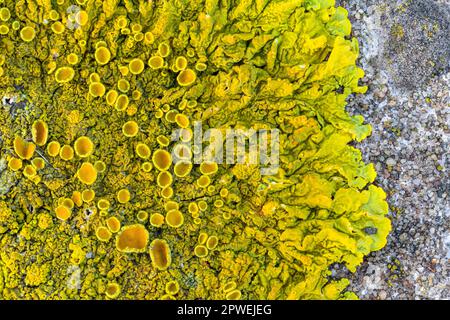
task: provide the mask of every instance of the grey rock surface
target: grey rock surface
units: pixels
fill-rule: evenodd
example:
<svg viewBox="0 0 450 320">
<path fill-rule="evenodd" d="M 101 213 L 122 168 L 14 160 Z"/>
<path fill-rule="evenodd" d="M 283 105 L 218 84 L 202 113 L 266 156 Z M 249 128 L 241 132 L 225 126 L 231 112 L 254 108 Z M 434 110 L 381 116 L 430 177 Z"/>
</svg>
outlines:
<svg viewBox="0 0 450 320">
<path fill-rule="evenodd" d="M 334 275 L 345 275 L 351 278 L 351 289 L 362 299 L 450 299 L 450 181 L 449 176 L 450 98 L 449 94 L 450 78 L 450 2 L 446 0 L 385 1 L 381 0 L 342 0 L 336 2 L 348 10 L 354 34 L 359 39 L 361 54 L 359 65 L 367 72 L 363 82 L 370 87 L 367 94 L 355 96 L 350 99 L 348 109 L 351 114 L 361 114 L 373 127 L 373 135 L 356 146 L 363 151 L 365 161 L 375 163 L 378 174 L 376 183 L 387 192 L 393 229 L 389 237 L 387 247 L 370 255 L 356 273 L 350 274 L 337 266 L 333 269 Z"/>
</svg>

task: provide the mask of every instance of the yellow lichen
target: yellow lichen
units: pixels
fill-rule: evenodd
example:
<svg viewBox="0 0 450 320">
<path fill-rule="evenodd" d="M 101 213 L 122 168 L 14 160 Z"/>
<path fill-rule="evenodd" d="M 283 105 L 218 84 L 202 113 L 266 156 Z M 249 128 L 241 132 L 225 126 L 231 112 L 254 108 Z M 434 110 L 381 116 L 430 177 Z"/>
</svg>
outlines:
<svg viewBox="0 0 450 320">
<path fill-rule="evenodd" d="M 196 245 L 194 249 L 194 253 L 197 257 L 202 258 L 206 257 L 208 254 L 208 249 L 203 245 Z"/>
<path fill-rule="evenodd" d="M 151 150 L 150 149 L 146 144 L 142 143 L 138 143 L 136 146 L 135 150 L 137 155 L 141 158 L 143 159 L 147 159 L 149 158 L 151 154 Z"/>
<path fill-rule="evenodd" d="M 57 218 L 64 221 L 68 220 L 68 219 L 71 215 L 71 210 L 65 206 L 63 205 L 59 205 L 55 210 L 55 214 Z"/>
<path fill-rule="evenodd" d="M 171 155 L 168 151 L 160 149 L 159 149 L 154 152 L 152 157 L 152 161 L 155 167 L 156 168 L 161 171 L 165 171 L 169 169 L 171 165 L 172 161 L 172 159 Z"/>
<path fill-rule="evenodd" d="M 158 56 L 152 56 L 148 61 L 148 65 L 153 69 L 159 69 L 163 67 L 164 65 L 164 59 L 162 57 Z"/>
<path fill-rule="evenodd" d="M 94 82 L 89 85 L 89 93 L 94 97 L 101 97 L 105 94 L 106 90 L 105 86 L 102 83 L 98 82 Z"/>
<path fill-rule="evenodd" d="M 162 214 L 158 213 L 153 213 L 150 217 L 150 224 L 155 227 L 161 227 L 163 225 L 164 221 L 164 216 Z"/>
<path fill-rule="evenodd" d="M 83 203 L 83 200 L 81 192 L 77 191 L 74 191 L 71 198 L 74 203 L 77 207 L 81 207 Z"/>
<path fill-rule="evenodd" d="M 45 161 L 44 159 L 40 157 L 35 157 L 37 158 L 32 159 L 31 163 L 33 167 L 37 170 L 41 170 L 45 168 Z"/>
<path fill-rule="evenodd" d="M 8 167 L 13 171 L 17 171 L 21 169 L 23 164 L 21 159 L 13 157 L 8 161 Z"/>
<path fill-rule="evenodd" d="M 63 145 L 60 150 L 59 153 L 60 158 L 65 161 L 69 161 L 73 159 L 74 155 L 74 151 L 72 147 L 69 145 Z"/>
<path fill-rule="evenodd" d="M 168 199 L 172 197 L 174 193 L 173 188 L 172 189 L 169 185 L 169 187 L 166 187 L 161 190 L 161 195 L 164 199 Z"/>
<path fill-rule="evenodd" d="M 26 165 L 24 168 L 23 172 L 24 176 L 31 179 L 31 178 L 35 177 L 37 173 L 35 168 L 31 165 Z"/>
<path fill-rule="evenodd" d="M 192 163 L 188 161 L 184 160 L 177 162 L 174 167 L 174 174 L 178 177 L 185 177 L 189 175 L 193 167 Z"/>
<path fill-rule="evenodd" d="M 35 144 L 39 146 L 42 146 L 46 144 L 48 137 L 48 127 L 47 123 L 41 120 L 38 120 L 33 123 L 32 128 L 32 139 Z"/>
<path fill-rule="evenodd" d="M 241 296 L 241 291 L 237 289 L 227 293 L 225 298 L 227 299 L 225 300 L 240 300 Z"/>
<path fill-rule="evenodd" d="M 106 224 L 108 228 L 112 233 L 116 233 L 120 230 L 121 226 L 121 224 L 119 220 L 115 217 L 111 217 L 106 220 Z"/>
<path fill-rule="evenodd" d="M 175 280 L 173 280 L 166 283 L 165 288 L 166 293 L 170 295 L 174 295 L 178 293 L 179 291 L 179 285 L 177 281 Z"/>
<path fill-rule="evenodd" d="M 157 177 L 157 183 L 162 189 L 171 185 L 173 181 L 173 178 L 170 172 L 164 171 L 163 171 L 159 173 Z"/>
<path fill-rule="evenodd" d="M 15 153 L 19 156 L 20 159 L 27 160 L 31 159 L 35 151 L 36 147 L 37 146 L 33 143 L 25 141 L 24 139 L 18 136 L 16 136 L 14 140 L 14 149 Z"/>
<path fill-rule="evenodd" d="M 124 93 L 128 92 L 130 88 L 130 84 L 128 80 L 124 79 L 120 79 L 117 84 L 117 87 L 120 92 Z"/>
<path fill-rule="evenodd" d="M 57 69 L 55 73 L 55 80 L 59 83 L 66 83 L 70 81 L 74 78 L 75 74 L 75 72 L 73 68 L 71 67 L 61 67 Z"/>
<path fill-rule="evenodd" d="M 117 298 L 120 294 L 121 292 L 121 288 L 118 284 L 113 282 L 114 283 L 108 283 L 106 286 L 105 293 L 108 298 L 113 299 Z"/>
<path fill-rule="evenodd" d="M 88 203 L 94 200 L 95 196 L 95 191 L 91 189 L 85 189 L 87 190 L 83 190 L 81 196 L 82 194 L 82 200 L 87 203 Z"/>
<path fill-rule="evenodd" d="M 57 157 L 55 156 L 59 155 L 60 149 L 61 147 L 59 142 L 55 141 L 51 141 L 47 146 L 47 154 L 52 157 Z"/>
<path fill-rule="evenodd" d="M 127 137 L 133 137 L 137 135 L 139 131 L 139 127 L 137 123 L 134 121 L 128 121 L 123 125 L 122 130 L 123 134 Z"/>
<path fill-rule="evenodd" d="M 93 153 L 94 149 L 94 145 L 92 141 L 89 137 L 85 136 L 82 136 L 77 139 L 74 144 L 74 150 L 77 155 L 81 158 L 85 158 L 90 156 Z"/>
<path fill-rule="evenodd" d="M 20 36 L 22 40 L 26 42 L 30 42 L 35 38 L 36 34 L 36 32 L 33 27 L 27 26 L 23 28 L 22 29 L 20 32 Z"/>
<path fill-rule="evenodd" d="M 145 65 L 144 67 L 144 62 L 140 59 L 138 58 L 134 58 L 136 59 L 132 59 L 129 63 L 129 69 L 131 74 L 137 75 L 143 72 Z"/>
<path fill-rule="evenodd" d="M 84 162 L 78 170 L 77 172 L 77 176 L 80 181 L 81 182 L 87 185 L 92 185 L 97 179 L 97 172 L 95 168 L 92 164 L 88 162 Z"/>
<path fill-rule="evenodd" d="M 129 202 L 131 198 L 131 195 L 128 189 L 122 189 L 117 192 L 117 197 L 116 197 L 118 202 L 122 204 Z"/>
<path fill-rule="evenodd" d="M 111 89 L 106 95 L 106 100 L 107 104 L 111 106 L 115 105 L 116 99 L 117 101 L 118 95 L 119 95 L 117 91 L 113 89 Z"/>
<path fill-rule="evenodd" d="M 188 86 L 194 83 L 196 79 L 196 74 L 193 70 L 188 68 L 188 69 L 183 70 L 179 73 L 177 77 L 177 81 L 180 86 Z"/>
<path fill-rule="evenodd" d="M 150 245 L 150 254 L 153 266 L 159 270 L 163 271 L 167 269 L 171 265 L 172 261 L 171 252 L 170 248 L 166 241 L 162 239 L 154 239 Z"/>
<path fill-rule="evenodd" d="M 101 226 L 96 229 L 96 236 L 99 241 L 107 242 L 111 239 L 112 235 L 112 234 L 108 228 Z"/>
<path fill-rule="evenodd" d="M 96 60 L 98 64 L 103 65 L 107 64 L 110 60 L 111 58 L 111 54 L 108 48 L 104 47 L 98 47 L 95 52 L 95 60 Z"/>
<path fill-rule="evenodd" d="M 165 220 L 168 226 L 175 228 L 178 228 L 182 226 L 184 222 L 184 217 L 180 210 L 174 209 L 169 211 L 166 214 Z"/>
<path fill-rule="evenodd" d="M 149 237 L 149 233 L 148 232 L 143 225 L 139 224 L 136 224 L 123 227 L 116 239 L 116 247 L 119 251 L 128 253 L 135 252 L 144 252 L 147 246 L 148 241 Z"/>
</svg>

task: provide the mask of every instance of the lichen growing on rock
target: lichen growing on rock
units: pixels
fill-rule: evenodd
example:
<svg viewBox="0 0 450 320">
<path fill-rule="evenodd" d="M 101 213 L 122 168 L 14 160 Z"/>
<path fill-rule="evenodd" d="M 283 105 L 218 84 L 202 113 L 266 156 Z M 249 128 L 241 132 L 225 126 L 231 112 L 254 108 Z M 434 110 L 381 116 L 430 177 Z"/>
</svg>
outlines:
<svg viewBox="0 0 450 320">
<path fill-rule="evenodd" d="M 357 297 L 346 290 L 348 279 L 330 279 L 329 265 L 340 262 L 353 272 L 367 254 L 384 246 L 390 229 L 384 191 L 372 184 L 376 175 L 373 165 L 363 163 L 360 152 L 348 144 L 366 138 L 372 132 L 361 116 L 350 116 L 345 110 L 347 96 L 366 91 L 357 84 L 364 72 L 355 65 L 359 45 L 351 35 L 351 26 L 344 8 L 336 8 L 333 0 L 223 1 L 212 0 L 118 1 L 79 1 L 1 1 L 2 12 L 0 52 L 1 137 L 0 196 L 0 297 L 6 299 L 129 298 L 146 299 L 347 299 Z M 193 121 L 201 121 L 205 128 L 280 129 L 280 168 L 274 175 L 261 175 L 258 165 L 209 163 L 193 164 L 188 158 L 173 166 L 170 136 L 177 129 L 183 129 L 182 141 L 191 142 Z M 35 169 L 32 158 L 42 158 L 47 165 Z M 79 284 L 72 284 L 74 270 L 78 270 Z"/>
</svg>

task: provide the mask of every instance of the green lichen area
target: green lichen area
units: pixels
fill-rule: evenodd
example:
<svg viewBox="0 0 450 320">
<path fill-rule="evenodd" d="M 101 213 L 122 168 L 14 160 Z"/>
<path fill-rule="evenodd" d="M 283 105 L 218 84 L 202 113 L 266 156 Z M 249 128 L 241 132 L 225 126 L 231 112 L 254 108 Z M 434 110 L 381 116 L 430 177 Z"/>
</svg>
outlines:
<svg viewBox="0 0 450 320">
<path fill-rule="evenodd" d="M 0 299 L 351 299 L 357 296 L 346 290 L 348 279 L 331 279 L 330 265 L 340 263 L 354 272 L 366 254 L 384 247 L 390 228 L 384 191 L 372 184 L 376 175 L 373 165 L 363 163 L 360 151 L 349 145 L 365 138 L 372 132 L 361 116 L 351 116 L 345 111 L 346 99 L 351 93 L 364 93 L 367 88 L 357 85 L 364 72 L 355 65 L 359 50 L 345 9 L 335 6 L 334 0 L 169 0 L 165 1 L 122 0 L 0 0 L 0 250 Z M 280 168 L 275 175 L 263 176 L 258 165 L 204 163 L 200 165 L 186 161 L 174 167 L 170 157 L 172 131 L 182 128 L 185 141 L 192 139 L 193 121 L 202 121 L 204 128 L 280 129 Z"/>
</svg>

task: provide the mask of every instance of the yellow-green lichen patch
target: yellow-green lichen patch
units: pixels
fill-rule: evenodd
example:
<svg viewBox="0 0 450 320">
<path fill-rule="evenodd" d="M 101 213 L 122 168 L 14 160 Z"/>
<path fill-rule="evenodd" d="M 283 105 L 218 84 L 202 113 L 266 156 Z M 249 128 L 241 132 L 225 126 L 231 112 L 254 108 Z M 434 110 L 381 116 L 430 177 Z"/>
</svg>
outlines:
<svg viewBox="0 0 450 320">
<path fill-rule="evenodd" d="M 20 36 L 22 40 L 26 42 L 30 42 L 33 41 L 36 35 L 36 32 L 34 28 L 30 26 L 27 26 L 23 28 L 22 29 L 20 32 Z"/>
<path fill-rule="evenodd" d="M 47 146 L 46 151 L 47 149 L 47 154 L 52 157 L 57 157 L 55 156 L 59 155 L 60 149 L 61 147 L 59 142 L 55 141 L 51 141 Z"/>
<path fill-rule="evenodd" d="M 153 69 L 159 69 L 163 67 L 164 65 L 164 59 L 162 57 L 158 56 L 152 56 L 148 61 L 148 65 Z"/>
<path fill-rule="evenodd" d="M 240 300 L 242 295 L 240 290 L 237 290 L 237 289 L 227 293 L 225 299 L 228 300 Z"/>
<path fill-rule="evenodd" d="M 143 162 L 141 166 L 142 171 L 146 173 L 148 173 L 152 170 L 153 166 L 151 162 Z"/>
<path fill-rule="evenodd" d="M 92 82 L 89 86 L 89 94 L 96 98 L 97 97 L 101 97 L 105 94 L 106 90 L 105 86 L 101 83 L 99 82 Z"/>
<path fill-rule="evenodd" d="M 111 239 L 112 235 L 112 234 L 109 229 L 103 226 L 101 226 L 96 229 L 95 233 L 98 240 L 103 242 L 107 242 Z"/>
<path fill-rule="evenodd" d="M 150 255 L 152 262 L 153 266 L 159 270 L 163 271 L 167 269 L 171 265 L 172 261 L 171 250 L 166 240 L 160 239 L 154 239 L 150 245 Z"/>
<path fill-rule="evenodd" d="M 94 149 L 94 145 L 92 141 L 89 137 L 83 136 L 77 139 L 74 144 L 74 150 L 77 155 L 81 158 L 85 158 L 90 156 L 93 153 Z"/>
<path fill-rule="evenodd" d="M 155 167 L 156 168 L 161 171 L 165 171 L 169 169 L 171 165 L 172 161 L 172 159 L 171 155 L 168 151 L 160 149 L 159 149 L 154 152 L 152 157 L 152 161 Z"/>
<path fill-rule="evenodd" d="M 19 156 L 20 159 L 27 160 L 31 159 L 35 151 L 36 147 L 37 146 L 33 143 L 25 141 L 22 137 L 18 136 L 16 136 L 14 140 L 14 149 L 15 153 Z"/>
<path fill-rule="evenodd" d="M 176 280 L 172 280 L 172 281 L 167 282 L 165 286 L 165 290 L 168 295 L 174 295 L 178 293 L 180 288 L 179 289 L 179 284 Z"/>
<path fill-rule="evenodd" d="M 57 69 L 55 73 L 55 80 L 59 83 L 66 83 L 70 81 L 74 78 L 75 74 L 75 72 L 73 68 L 71 67 L 61 67 Z"/>
<path fill-rule="evenodd" d="M 182 226 L 184 222 L 184 217 L 180 210 L 174 209 L 169 211 L 166 214 L 165 220 L 168 226 L 175 228 L 178 228 Z"/>
<path fill-rule="evenodd" d="M 149 233 L 142 224 L 133 224 L 135 225 L 130 225 L 123 227 L 116 239 L 116 247 L 119 251 L 128 253 L 135 252 L 144 252 L 147 246 L 149 238 Z"/>
<path fill-rule="evenodd" d="M 94 166 L 89 162 L 84 162 L 80 167 L 77 172 L 77 177 L 80 181 L 81 182 L 87 185 L 92 185 L 97 179 L 97 172 Z"/>
<path fill-rule="evenodd" d="M 148 212 L 144 211 L 145 210 L 141 210 L 137 213 L 137 217 L 136 215 L 138 221 L 142 223 L 146 222 L 148 219 Z"/>
<path fill-rule="evenodd" d="M 137 58 L 133 59 L 129 62 L 129 70 L 131 74 L 137 75 L 143 72 L 145 66 L 143 61 L 141 59 Z"/>
<path fill-rule="evenodd" d="M 163 171 L 159 173 L 157 177 L 157 183 L 162 189 L 171 185 L 173 181 L 173 178 L 171 173 L 166 171 Z"/>
<path fill-rule="evenodd" d="M 369 253 L 384 246 L 390 229 L 384 191 L 372 185 L 376 175 L 373 165 L 364 163 L 361 153 L 352 146 L 372 132 L 362 117 L 349 115 L 345 107 L 348 96 L 366 91 L 358 83 L 365 73 L 357 66 L 358 50 L 345 9 L 334 6 L 334 1 L 307 0 L 225 1 L 91 1 L 85 0 L 25 1 L 25 6 L 9 0 L 2 2 L 0 14 L 0 95 L 6 101 L 0 107 L 3 166 L 8 163 L 8 171 L 2 173 L 0 208 L 0 296 L 5 299 L 112 299 L 116 292 L 107 290 L 108 284 L 120 284 L 123 299 L 224 299 L 228 298 L 263 299 L 348 299 L 356 297 L 346 289 L 348 282 L 330 279 L 330 265 L 340 262 L 353 272 Z M 206 155 L 213 145 L 206 137 L 212 129 L 228 135 L 229 130 L 265 131 L 257 145 L 272 141 L 271 130 L 279 129 L 279 163 L 249 163 L 249 154 L 232 163 Z M 40 127 L 33 138 L 33 123 L 38 120 L 49 124 L 48 142 L 44 143 Z M 128 138 L 121 129 L 129 120 L 138 124 L 138 131 Z M 148 237 L 122 230 L 137 223 L 148 230 Z M 76 144 L 78 137 L 89 137 L 95 145 L 83 151 Z M 104 243 L 97 238 L 96 229 L 106 228 L 114 238 Z M 184 290 L 166 292 L 166 284 L 175 279 Z M 120 202 L 116 195 L 120 189 L 130 190 L 129 200 Z M 70 209 L 71 216 L 63 223 L 54 210 L 60 206 L 62 215 Z M 201 122 L 203 137 L 199 147 L 197 121 Z M 85 161 L 94 164 L 81 172 Z M 176 134 L 185 145 L 171 140 Z M 145 254 L 126 254 L 136 249 Z M 247 150 L 250 137 L 243 138 Z M 154 246 L 140 245 L 154 240 Z M 236 285 L 222 288 L 231 281 Z"/>
<path fill-rule="evenodd" d="M 128 121 L 123 125 L 122 130 L 123 134 L 127 137 L 134 137 L 138 134 L 139 130 L 139 128 L 138 124 L 134 121 Z"/>
<path fill-rule="evenodd" d="M 124 79 L 120 79 L 117 84 L 117 87 L 120 92 L 125 93 L 129 91 L 130 89 L 130 84 L 128 80 Z"/>
<path fill-rule="evenodd" d="M 119 232 L 120 228 L 121 228 L 121 224 L 120 220 L 119 220 L 115 217 L 110 217 L 106 220 L 106 224 L 108 228 L 112 233 L 116 233 Z"/>
<path fill-rule="evenodd" d="M 212 250 L 216 248 L 218 244 L 218 238 L 215 236 L 210 236 L 206 242 L 206 246 L 208 250 Z"/>
<path fill-rule="evenodd" d="M 63 205 L 59 205 L 61 206 L 56 207 L 55 212 L 56 217 L 61 220 L 64 221 L 66 221 L 71 215 L 71 210 L 65 206 Z"/>
<path fill-rule="evenodd" d="M 48 127 L 47 123 L 41 120 L 38 120 L 33 123 L 32 128 L 32 138 L 34 143 L 39 146 L 42 146 L 46 144 L 48 137 Z"/>
<path fill-rule="evenodd" d="M 69 161 L 72 160 L 74 156 L 74 152 L 73 148 L 69 145 L 63 145 L 60 149 L 59 154 L 60 158 L 65 161 Z"/>
<path fill-rule="evenodd" d="M 193 167 L 192 163 L 188 161 L 184 160 L 177 162 L 174 166 L 174 173 L 176 176 L 181 178 L 189 175 Z"/>
<path fill-rule="evenodd" d="M 33 158 L 31 161 L 32 166 L 37 170 L 41 170 L 45 168 L 45 161 L 44 159 L 40 157 L 35 157 L 37 158 Z"/>
<path fill-rule="evenodd" d="M 206 257 L 208 254 L 208 249 L 203 245 L 196 245 L 194 249 L 194 253 L 197 257 L 202 258 Z"/>
<path fill-rule="evenodd" d="M 117 98 L 115 102 L 115 109 L 118 111 L 125 111 L 127 108 L 129 104 L 129 100 L 128 96 L 124 94 L 120 94 Z"/>
<path fill-rule="evenodd" d="M 184 70 L 187 66 L 188 62 L 186 58 L 184 56 L 180 56 L 176 58 L 175 63 L 176 70 Z"/>
<path fill-rule="evenodd" d="M 104 47 L 100 47 L 96 49 L 95 54 L 95 60 L 96 60 L 98 64 L 103 65 L 107 64 L 110 60 L 111 58 L 111 54 L 108 48 Z"/>
<path fill-rule="evenodd" d="M 107 104 L 111 106 L 115 105 L 115 103 L 119 95 L 117 91 L 113 89 L 112 89 L 110 90 L 109 90 L 105 97 L 106 99 Z"/>
<path fill-rule="evenodd" d="M 136 146 L 135 150 L 138 157 L 143 158 L 141 159 L 146 159 L 150 158 L 151 152 L 150 148 L 144 143 L 138 143 Z"/>
<path fill-rule="evenodd" d="M 105 293 L 108 298 L 113 299 L 117 298 L 120 294 L 121 292 L 121 288 L 118 284 L 113 282 L 114 283 L 108 283 L 106 286 Z"/>
<path fill-rule="evenodd" d="M 201 232 L 199 235 L 198 239 L 198 243 L 202 245 L 205 244 L 208 238 L 208 234 L 204 232 Z"/>
<path fill-rule="evenodd" d="M 122 189 L 117 192 L 117 196 L 116 197 L 118 202 L 122 204 L 124 204 L 130 201 L 131 197 L 131 194 L 129 190 L 127 189 Z"/>
<path fill-rule="evenodd" d="M 110 202 L 106 199 L 99 199 L 97 203 L 97 205 L 98 209 L 104 211 L 104 210 L 108 210 L 110 207 Z"/>
<path fill-rule="evenodd" d="M 82 200 L 87 203 L 88 203 L 94 200 L 95 196 L 95 191 L 91 189 L 85 189 L 87 190 L 83 190 L 81 194 Z"/>
<path fill-rule="evenodd" d="M 164 223 L 164 216 L 162 214 L 158 213 L 152 213 L 150 217 L 150 224 L 155 227 L 161 227 Z"/>
<path fill-rule="evenodd" d="M 100 160 L 99 160 L 94 163 L 94 167 L 98 173 L 102 173 L 105 172 L 106 168 L 106 166 L 105 162 L 104 162 Z"/>
<path fill-rule="evenodd" d="M 185 69 L 180 72 L 177 77 L 177 81 L 180 86 L 188 86 L 192 84 L 196 81 L 196 72 L 191 69 Z"/>
<path fill-rule="evenodd" d="M 23 164 L 22 160 L 18 158 L 12 157 L 8 162 L 8 167 L 13 171 L 17 171 L 21 169 Z"/>
</svg>

